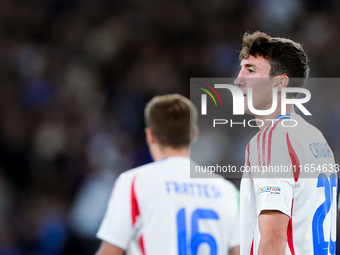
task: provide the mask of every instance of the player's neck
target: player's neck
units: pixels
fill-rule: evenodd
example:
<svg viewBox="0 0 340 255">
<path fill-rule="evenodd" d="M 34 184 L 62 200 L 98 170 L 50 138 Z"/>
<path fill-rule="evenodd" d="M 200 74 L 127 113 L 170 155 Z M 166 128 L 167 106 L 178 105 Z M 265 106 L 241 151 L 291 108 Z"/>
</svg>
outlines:
<svg viewBox="0 0 340 255">
<path fill-rule="evenodd" d="M 176 157 L 189 157 L 189 149 L 185 147 L 185 148 L 176 149 L 169 147 L 165 147 L 157 145 L 156 146 L 152 151 L 151 149 L 152 156 L 154 160 L 155 161 L 159 160 L 163 158 Z"/>
<path fill-rule="evenodd" d="M 267 127 L 267 126 L 272 124 L 274 119 L 281 114 L 281 107 L 278 107 L 272 114 L 268 115 L 254 115 L 255 119 L 260 121 L 257 121 L 257 124 L 260 130 L 262 130 Z M 292 104 L 286 106 L 286 114 L 289 114 L 294 112 L 294 108 Z M 274 123 L 275 125 L 275 120 Z"/>
</svg>

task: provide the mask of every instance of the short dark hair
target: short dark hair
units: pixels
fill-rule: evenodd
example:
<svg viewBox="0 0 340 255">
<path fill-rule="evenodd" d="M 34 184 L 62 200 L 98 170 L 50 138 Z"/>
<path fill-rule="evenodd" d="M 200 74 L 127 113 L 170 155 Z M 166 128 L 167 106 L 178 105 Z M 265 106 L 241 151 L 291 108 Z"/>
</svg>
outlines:
<svg viewBox="0 0 340 255">
<path fill-rule="evenodd" d="M 277 37 L 272 37 L 265 33 L 257 31 L 251 34 L 245 33 L 243 37 L 243 46 L 239 56 L 240 60 L 248 58 L 250 55 L 256 57 L 260 56 L 268 60 L 271 66 L 270 75 L 272 77 L 279 75 L 286 75 L 290 78 L 303 78 L 301 79 L 296 79 L 296 82 L 290 82 L 288 86 L 303 87 L 305 84 L 306 79 L 309 75 L 308 58 L 301 44 L 289 39 Z"/>
<path fill-rule="evenodd" d="M 145 125 L 151 129 L 157 141 L 160 145 L 177 149 L 184 147 L 188 147 L 192 139 L 192 137 L 197 126 L 197 109 L 187 98 L 178 94 L 169 94 L 171 95 L 156 96 L 148 103 L 145 109 Z"/>
</svg>

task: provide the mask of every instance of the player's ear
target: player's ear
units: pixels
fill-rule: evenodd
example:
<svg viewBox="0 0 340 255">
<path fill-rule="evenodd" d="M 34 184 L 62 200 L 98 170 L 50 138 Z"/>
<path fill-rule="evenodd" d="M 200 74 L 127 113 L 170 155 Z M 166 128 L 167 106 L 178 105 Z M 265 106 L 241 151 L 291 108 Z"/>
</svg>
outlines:
<svg viewBox="0 0 340 255">
<path fill-rule="evenodd" d="M 156 142 L 155 136 L 154 135 L 152 131 L 149 127 L 146 127 L 145 130 L 147 143 L 150 145 Z"/>
<path fill-rule="evenodd" d="M 281 92 L 281 89 L 287 87 L 289 83 L 289 77 L 286 75 L 280 75 L 275 78 L 275 79 L 277 82 L 275 86 L 276 88 L 277 86 L 278 92 Z"/>
</svg>

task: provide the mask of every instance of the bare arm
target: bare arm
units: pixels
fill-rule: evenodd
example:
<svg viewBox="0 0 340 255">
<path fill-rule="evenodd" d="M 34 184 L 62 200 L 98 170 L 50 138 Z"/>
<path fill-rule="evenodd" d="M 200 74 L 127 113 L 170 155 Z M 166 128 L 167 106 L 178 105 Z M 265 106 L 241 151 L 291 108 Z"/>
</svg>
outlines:
<svg viewBox="0 0 340 255">
<path fill-rule="evenodd" d="M 124 255 L 124 250 L 116 246 L 110 244 L 104 241 L 103 241 L 100 246 L 99 249 L 95 255 Z"/>
<path fill-rule="evenodd" d="M 229 251 L 229 255 L 240 255 L 240 246 L 237 246 L 235 247 Z"/>
<path fill-rule="evenodd" d="M 287 215 L 279 211 L 271 211 L 262 211 L 258 218 L 259 222 L 259 229 L 261 234 L 261 238 L 259 246 L 258 255 L 284 255 L 287 241 L 287 230 L 289 219 Z"/>
</svg>

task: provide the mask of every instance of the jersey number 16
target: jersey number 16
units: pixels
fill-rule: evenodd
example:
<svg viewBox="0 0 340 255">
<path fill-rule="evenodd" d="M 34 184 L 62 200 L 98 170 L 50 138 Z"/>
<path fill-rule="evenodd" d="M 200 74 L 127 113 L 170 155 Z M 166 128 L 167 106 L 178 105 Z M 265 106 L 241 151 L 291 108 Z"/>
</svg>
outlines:
<svg viewBox="0 0 340 255">
<path fill-rule="evenodd" d="M 217 255 L 217 244 L 215 239 L 212 235 L 205 233 L 199 232 L 198 223 L 199 219 L 210 219 L 217 220 L 219 219 L 218 215 L 215 211 L 208 209 L 197 209 L 192 213 L 191 220 L 191 230 L 190 247 L 191 255 L 196 255 L 199 247 L 202 243 L 206 243 L 210 248 L 210 255 Z M 187 255 L 188 246 L 187 239 L 186 219 L 185 212 L 185 208 L 183 208 L 178 211 L 177 216 L 177 222 L 178 244 L 178 255 Z"/>
</svg>

